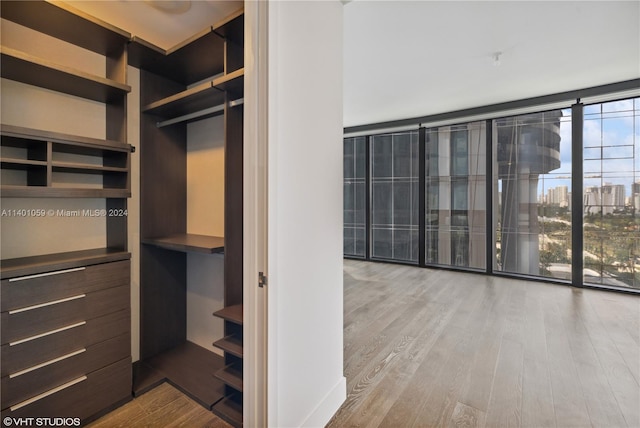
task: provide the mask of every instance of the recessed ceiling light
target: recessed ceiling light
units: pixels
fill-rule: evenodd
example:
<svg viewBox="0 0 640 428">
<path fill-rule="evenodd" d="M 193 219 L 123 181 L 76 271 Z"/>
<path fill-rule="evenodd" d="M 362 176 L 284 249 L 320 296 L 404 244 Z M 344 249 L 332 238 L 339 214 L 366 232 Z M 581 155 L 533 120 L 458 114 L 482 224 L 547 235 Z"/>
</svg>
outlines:
<svg viewBox="0 0 640 428">
<path fill-rule="evenodd" d="M 174 14 L 180 14 L 185 12 L 189 10 L 191 6 L 191 0 L 145 0 L 145 2 L 156 9 L 160 10 L 167 13 Z"/>
</svg>

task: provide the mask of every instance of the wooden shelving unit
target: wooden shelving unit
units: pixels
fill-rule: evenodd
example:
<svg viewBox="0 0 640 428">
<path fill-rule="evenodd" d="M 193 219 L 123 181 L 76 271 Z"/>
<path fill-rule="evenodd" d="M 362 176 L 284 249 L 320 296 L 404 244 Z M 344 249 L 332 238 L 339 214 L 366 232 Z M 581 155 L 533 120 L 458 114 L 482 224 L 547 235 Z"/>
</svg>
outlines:
<svg viewBox="0 0 640 428">
<path fill-rule="evenodd" d="M 0 129 L 2 156 L 2 168 L 26 172 L 20 183 L 3 184 L 1 188 L 2 197 L 65 197 L 126 198 L 131 196 L 129 175 L 131 146 L 117 141 L 95 139 L 14 126 L 2 125 Z M 102 175 L 103 181 L 101 188 L 59 187 L 56 178 L 58 172 L 89 175 Z M 75 162 L 54 160 L 58 154 L 82 156 L 85 161 Z M 11 149 L 16 150 L 7 156 L 3 153 Z M 91 159 L 91 164 L 87 159 Z"/>
<path fill-rule="evenodd" d="M 21 50 L 0 46 L 1 78 L 59 93 L 61 102 L 69 95 L 104 104 L 104 139 L 98 139 L 3 124 L 0 128 L 0 161 L 3 177 L 0 195 L 4 198 L 97 198 L 105 200 L 104 209 L 93 213 L 96 217 L 105 217 L 105 247 L 27 256 L 1 260 L 2 300 L 3 417 L 79 417 L 85 423 L 131 399 L 130 254 L 127 250 L 127 199 L 130 195 L 130 159 L 132 148 L 127 142 L 126 123 L 126 98 L 131 89 L 126 80 L 127 52 L 130 34 L 59 2 L 35 1 L 0 2 L 0 14 L 2 18 L 32 30 L 33 40 L 52 40 L 48 36 L 98 54 L 104 62 L 104 75 L 94 75 L 65 64 L 65 58 L 45 59 L 29 52 L 32 46 L 28 43 Z M 51 216 L 52 206 L 60 207 L 45 200 L 42 204 L 41 216 Z M 41 250 L 38 241 L 25 232 L 35 255 Z M 25 98 L 25 102 L 39 103 L 40 98 Z M 82 121 L 88 118 L 80 115 L 72 120 Z M 82 214 L 91 217 L 93 209 Z"/>
<path fill-rule="evenodd" d="M 242 9 L 167 51 L 135 37 L 129 49 L 129 63 L 141 69 L 141 333 L 141 359 L 134 384 L 134 394 L 141 394 L 160 382 L 170 382 L 235 426 L 242 426 L 242 204 L 244 49 L 244 17 Z M 224 201 L 224 238 L 189 234 L 186 226 L 187 150 L 188 123 L 223 115 L 224 129 Z M 191 252 L 210 254 L 224 253 L 224 309 L 220 312 L 224 321 L 224 336 L 214 343 L 225 353 L 224 358 L 186 340 L 186 300 L 187 254 Z"/>
</svg>

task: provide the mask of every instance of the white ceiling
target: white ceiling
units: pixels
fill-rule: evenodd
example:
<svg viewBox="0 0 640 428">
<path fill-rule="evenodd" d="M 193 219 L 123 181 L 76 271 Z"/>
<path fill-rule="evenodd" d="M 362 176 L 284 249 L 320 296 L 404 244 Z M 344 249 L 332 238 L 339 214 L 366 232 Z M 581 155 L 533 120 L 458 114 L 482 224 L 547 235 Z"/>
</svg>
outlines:
<svg viewBox="0 0 640 428">
<path fill-rule="evenodd" d="M 434 114 L 617 82 L 640 77 L 640 1 L 387 1 L 358 0 L 344 2 L 344 126 L 353 126 Z M 145 0 L 77 1 L 67 3 L 165 49 L 175 45 L 239 8 L 242 1 L 193 0 L 188 11 L 180 14 L 161 12 Z M 493 65 L 493 54 L 501 51 L 499 67 Z"/>
<path fill-rule="evenodd" d="M 344 5 L 344 126 L 351 126 L 416 117 L 606 84 L 640 77 L 640 2 L 592 1 L 569 2 L 563 1 L 373 1 L 357 0 Z M 500 66 L 494 66 L 492 54 L 502 52 Z"/>
</svg>

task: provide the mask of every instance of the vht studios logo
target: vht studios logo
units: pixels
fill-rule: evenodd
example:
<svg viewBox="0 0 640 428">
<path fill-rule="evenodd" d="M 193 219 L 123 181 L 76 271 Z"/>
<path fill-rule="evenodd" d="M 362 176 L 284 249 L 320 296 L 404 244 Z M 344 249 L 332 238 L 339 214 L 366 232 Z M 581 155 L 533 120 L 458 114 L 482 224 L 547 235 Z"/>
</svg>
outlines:
<svg viewBox="0 0 640 428">
<path fill-rule="evenodd" d="M 4 417 L 3 422 L 4 426 L 8 427 L 12 426 L 19 427 L 23 426 L 28 427 L 32 426 L 43 427 L 57 427 L 80 426 L 80 418 L 61 418 L 63 417 L 50 418 L 46 417 L 38 418 L 31 417 L 21 418 Z"/>
</svg>

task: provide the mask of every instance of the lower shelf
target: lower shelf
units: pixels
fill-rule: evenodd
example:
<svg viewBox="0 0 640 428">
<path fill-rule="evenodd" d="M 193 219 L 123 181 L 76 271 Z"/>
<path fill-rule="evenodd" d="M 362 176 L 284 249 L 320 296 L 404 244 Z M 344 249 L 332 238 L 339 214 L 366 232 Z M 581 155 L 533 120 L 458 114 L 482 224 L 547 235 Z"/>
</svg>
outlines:
<svg viewBox="0 0 640 428">
<path fill-rule="evenodd" d="M 136 397 L 140 395 L 165 381 L 170 383 L 209 410 L 224 397 L 225 387 L 223 382 L 214 377 L 215 373 L 224 367 L 224 359 L 220 356 L 197 345 L 187 341 L 181 345 L 139 363 L 134 382 L 133 392 Z"/>
<path fill-rule="evenodd" d="M 241 394 L 240 394 L 227 397 L 215 404 L 212 409 L 213 413 L 226 421 L 235 427 L 243 427 L 243 410 Z"/>
</svg>

